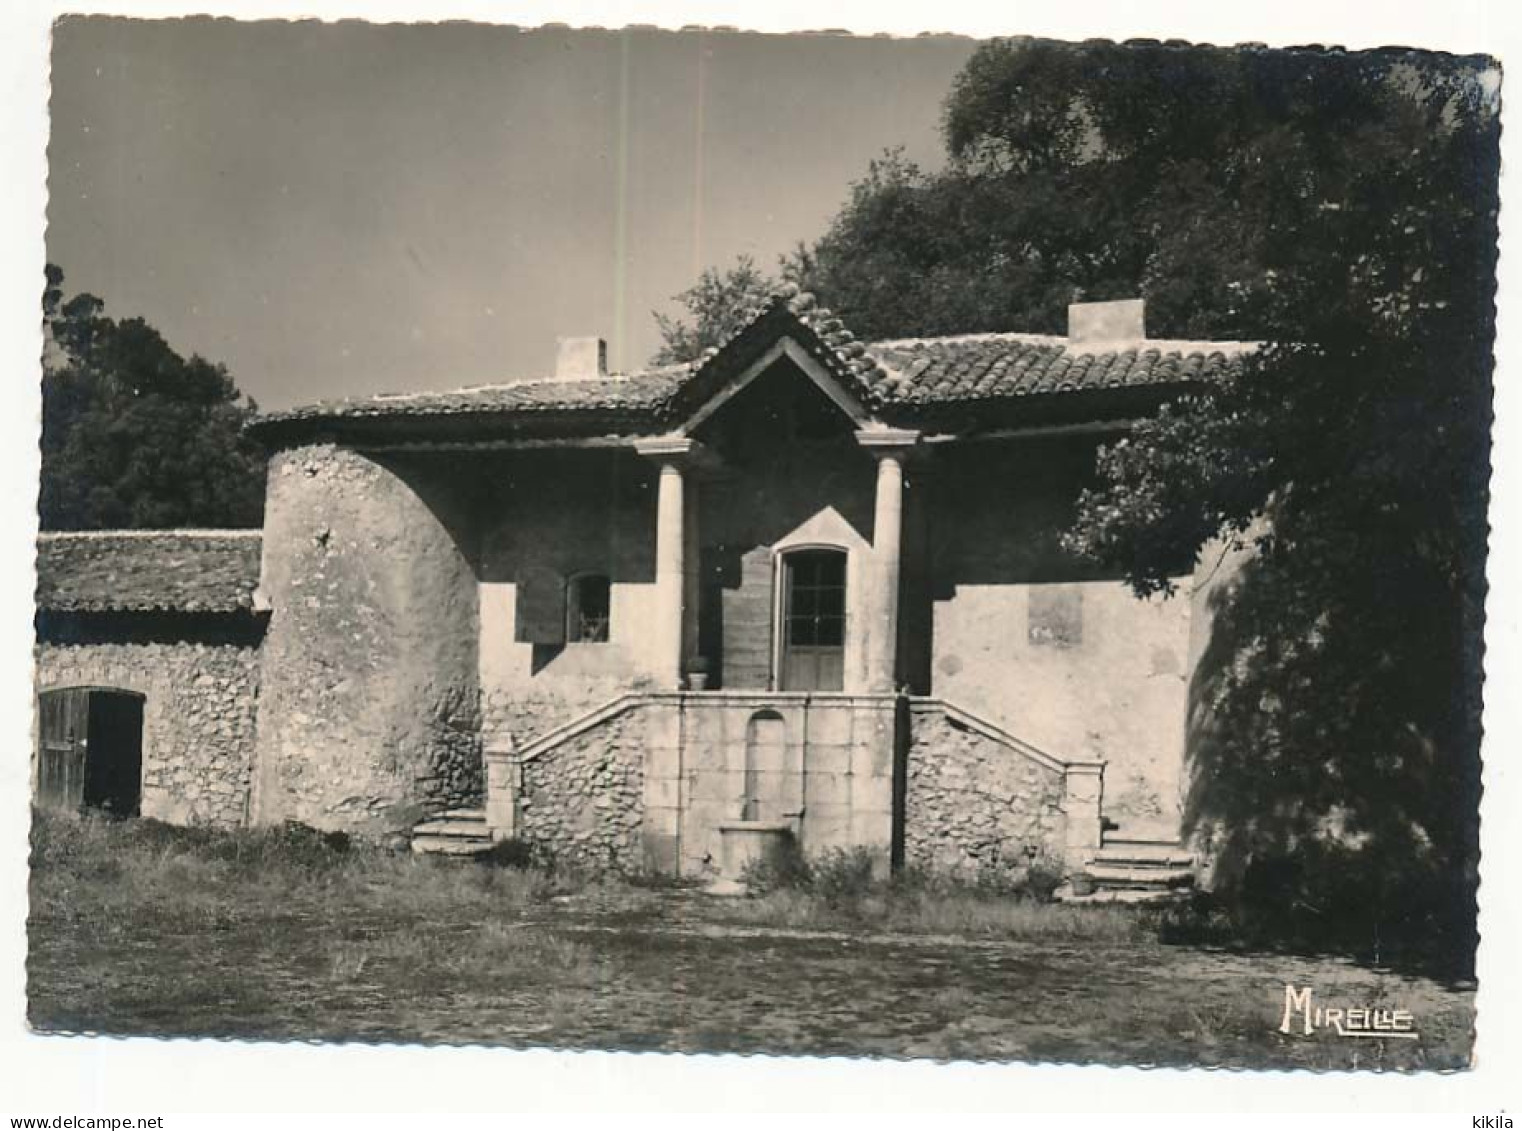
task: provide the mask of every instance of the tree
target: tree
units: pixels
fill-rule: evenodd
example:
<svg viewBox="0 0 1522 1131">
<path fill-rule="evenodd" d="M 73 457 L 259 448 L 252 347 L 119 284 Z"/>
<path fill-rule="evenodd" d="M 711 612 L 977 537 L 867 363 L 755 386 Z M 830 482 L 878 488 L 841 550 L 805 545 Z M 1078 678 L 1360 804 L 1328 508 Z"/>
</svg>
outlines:
<svg viewBox="0 0 1522 1131">
<path fill-rule="evenodd" d="M 1195 679 L 1192 743 L 1198 766 L 1188 813 L 1196 829 L 1214 835 L 1227 880 L 1258 915 L 1277 915 L 1280 927 L 1309 936 L 1329 931 L 1384 952 L 1426 943 L 1454 955 L 1473 955 L 1488 424 L 1490 295 L 1486 281 L 1494 261 L 1494 202 L 1454 172 L 1484 166 L 1492 119 L 1479 118 L 1471 137 L 1440 135 L 1351 183 L 1338 208 L 1305 223 L 1299 234 L 1327 255 L 1327 266 L 1281 275 L 1276 299 L 1297 312 L 1303 342 L 1272 349 L 1240 379 L 1180 400 L 1099 456 L 1101 486 L 1085 495 L 1069 545 L 1124 570 L 1139 593 L 1167 589 L 1166 562 L 1182 551 L 1197 552 L 1218 535 L 1254 551 L 1236 585 L 1219 595 L 1210 660 Z"/>
<path fill-rule="evenodd" d="M 188 527 L 253 527 L 262 523 L 264 455 L 241 427 L 258 409 L 243 397 L 225 369 L 196 356 L 182 358 L 141 318 L 114 320 L 105 315 L 102 301 L 86 293 L 64 300 L 62 270 L 49 264 L 43 302 L 45 332 L 39 516 L 43 530 Z"/>
<path fill-rule="evenodd" d="M 668 365 L 696 361 L 705 351 L 718 347 L 739 329 L 776 287 L 776 282 L 758 269 L 752 256 L 740 256 L 733 267 L 723 271 L 713 268 L 705 269 L 695 285 L 673 299 L 687 309 L 687 319 L 654 313 L 664 343 L 652 359 L 652 365 Z"/>
<path fill-rule="evenodd" d="M 1153 335 L 1274 341 L 1243 377 L 1179 399 L 1098 457 L 1098 485 L 1083 496 L 1068 547 L 1124 575 L 1139 593 L 1167 592 L 1180 562 L 1237 542 L 1254 556 L 1214 598 L 1212 644 L 1190 692 L 1194 781 L 1185 821 L 1219 850 L 1221 887 L 1247 921 L 1283 934 L 1388 953 L 1424 943 L 1472 957 L 1478 781 L 1479 695 L 1498 157 L 1495 64 L 1405 52 L 1235 51 L 1009 40 L 980 47 L 956 81 L 944 111 L 947 167 L 929 174 L 891 153 L 873 165 L 812 252 L 805 282 L 857 332 L 869 337 L 1016 329 L 1061 332 L 1068 302 L 1145 295 Z"/>
</svg>

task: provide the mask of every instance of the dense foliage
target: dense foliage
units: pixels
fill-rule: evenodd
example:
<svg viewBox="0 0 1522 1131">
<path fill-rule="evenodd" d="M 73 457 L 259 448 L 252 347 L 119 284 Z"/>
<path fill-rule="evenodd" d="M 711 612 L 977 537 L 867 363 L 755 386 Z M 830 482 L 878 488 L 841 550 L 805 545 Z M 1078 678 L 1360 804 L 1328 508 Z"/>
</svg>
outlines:
<svg viewBox="0 0 1522 1131">
<path fill-rule="evenodd" d="M 45 331 L 39 517 L 43 530 L 184 527 L 254 527 L 263 521 L 264 453 L 240 431 L 257 406 L 242 396 L 225 369 L 196 356 L 185 360 L 140 318 L 116 320 L 105 315 L 103 302 L 87 293 L 64 299 L 62 271 L 50 264 L 44 298 Z"/>
<path fill-rule="evenodd" d="M 1281 342 L 1240 380 L 1183 400 L 1100 455 L 1101 487 L 1084 495 L 1070 545 L 1124 570 L 1139 593 L 1167 588 L 1166 569 L 1181 549 L 1199 553 L 1219 535 L 1254 552 L 1232 584 L 1214 594 L 1211 645 L 1193 683 L 1190 742 L 1196 766 L 1186 816 L 1194 831 L 1215 840 L 1223 885 L 1250 918 L 1299 940 L 1337 941 L 1383 955 L 1423 950 L 1463 962 L 1473 957 L 1489 412 L 1496 224 L 1497 124 L 1491 73 L 1463 63 L 1390 54 L 1343 57 L 1249 55 L 1239 77 L 1211 97 L 1237 117 L 1269 104 L 1273 110 L 1232 147 L 1277 168 L 1270 184 L 1225 182 L 1204 209 L 1195 255 L 1235 299 L 1225 331 Z M 1211 246 L 1252 253 L 1224 271 Z M 1163 295 L 1206 305 L 1210 293 L 1163 287 Z M 1176 105 L 1169 120 L 1212 116 Z"/>
<path fill-rule="evenodd" d="M 732 268 L 722 271 L 711 267 L 704 271 L 696 284 L 674 298 L 685 309 L 688 317 L 675 317 L 657 312 L 655 316 L 662 338 L 662 346 L 652 359 L 652 365 L 665 365 L 695 361 L 706 351 L 718 347 L 742 326 L 744 318 L 766 299 L 775 285 L 772 279 L 759 270 L 751 257 L 741 256 Z"/>
<path fill-rule="evenodd" d="M 1150 335 L 1273 342 L 1242 378 L 1180 399 L 1099 454 L 1098 486 L 1083 495 L 1067 546 L 1125 576 L 1140 595 L 1171 592 L 1179 562 L 1198 556 L 1206 574 L 1233 547 L 1247 560 L 1213 591 L 1211 644 L 1191 686 L 1189 831 L 1214 844 L 1220 888 L 1260 929 L 1382 953 L 1421 947 L 1472 955 L 1497 177 L 1499 71 L 1491 61 L 1409 53 L 1244 50 L 1010 40 L 983 45 L 957 78 L 945 106 L 946 167 L 926 172 L 891 152 L 873 164 L 822 238 L 784 264 L 864 338 L 1003 330 L 1063 332 L 1069 302 L 1145 296 Z"/>
</svg>

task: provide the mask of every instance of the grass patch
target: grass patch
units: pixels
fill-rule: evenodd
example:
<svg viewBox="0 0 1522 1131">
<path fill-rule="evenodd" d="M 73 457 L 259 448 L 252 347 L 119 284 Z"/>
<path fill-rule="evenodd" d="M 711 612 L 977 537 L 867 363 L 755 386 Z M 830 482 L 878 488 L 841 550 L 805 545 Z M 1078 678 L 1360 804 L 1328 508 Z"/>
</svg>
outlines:
<svg viewBox="0 0 1522 1131">
<path fill-rule="evenodd" d="M 264 909 L 288 899 L 297 905 L 340 893 L 348 905 L 422 914 L 440 906 L 505 901 L 516 904 L 532 900 L 542 876 L 453 867 L 359 843 L 326 839 L 316 831 L 297 826 L 223 831 L 178 828 L 150 820 L 123 821 L 90 814 L 70 818 L 38 813 L 32 827 L 32 873 L 54 876 L 56 884 L 33 888 L 33 915 L 79 915 L 86 907 L 115 918 L 146 907 L 171 920 L 240 917 L 240 904 Z"/>
<path fill-rule="evenodd" d="M 786 888 L 732 901 L 713 913 L 725 921 L 799 930 L 891 932 L 988 940 L 1081 940 L 1111 942 L 1151 940 L 1156 936 L 1148 916 L 1115 906 L 1077 906 L 1037 902 L 997 896 L 972 890 L 926 892 L 885 886 L 845 900 L 829 899 L 808 891 Z"/>
<path fill-rule="evenodd" d="M 653 877 L 601 878 L 537 865 L 496 867 L 394 853 L 297 829 L 209 831 L 174 829 L 151 822 L 39 816 L 34 827 L 28 967 L 28 1017 L 43 1030 L 283 1039 L 422 1041 L 810 1055 L 892 1055 L 1278 1067 L 1453 1068 L 1467 1063 L 1473 994 L 1426 980 L 1303 956 L 1247 956 L 1157 942 L 1154 921 L 1119 908 L 1066 906 L 922 876 L 885 885 L 847 858 L 813 869 L 809 886 L 779 887 L 755 898 L 718 900 Z M 1420 1043 L 1291 1038 L 1276 1033 L 1285 982 L 1315 986 L 1318 1000 L 1410 1008 L 1423 1034 Z"/>
<path fill-rule="evenodd" d="M 797 929 L 834 930 L 872 930 L 980 938 L 1130 941 L 1153 937 L 1152 920 L 1129 909 L 1107 906 L 1069 906 L 1050 902 L 1063 873 L 1059 863 L 1038 857 L 1019 870 L 988 870 L 968 876 L 915 868 L 888 879 L 874 874 L 874 856 L 864 849 L 833 849 L 809 856 L 790 845 L 787 849 L 751 863 L 743 875 L 750 893 L 722 913 L 732 921 Z"/>
</svg>

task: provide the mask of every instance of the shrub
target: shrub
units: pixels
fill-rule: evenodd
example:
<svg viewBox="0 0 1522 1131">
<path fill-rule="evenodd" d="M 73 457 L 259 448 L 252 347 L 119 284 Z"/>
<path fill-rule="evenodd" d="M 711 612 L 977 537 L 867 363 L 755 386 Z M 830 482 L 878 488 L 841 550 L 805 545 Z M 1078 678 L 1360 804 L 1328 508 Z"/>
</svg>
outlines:
<svg viewBox="0 0 1522 1131">
<path fill-rule="evenodd" d="M 489 850 L 473 857 L 479 863 L 490 867 L 523 870 L 550 866 L 548 856 L 540 847 L 518 838 L 511 838 L 495 842 Z"/>
<path fill-rule="evenodd" d="M 1474 919 L 1475 888 L 1471 876 L 1452 876 L 1441 860 L 1395 840 L 1359 846 L 1307 839 L 1291 850 L 1261 852 L 1249 861 L 1238 879 L 1218 886 L 1218 894 L 1241 939 L 1249 945 L 1318 953 L 1339 952 L 1363 960 L 1417 967 L 1445 977 L 1470 978 L 1478 939 Z"/>
<path fill-rule="evenodd" d="M 1240 925 L 1227 907 L 1212 893 L 1205 891 L 1193 891 L 1186 898 L 1163 907 L 1157 914 L 1156 929 L 1159 941 L 1171 945 L 1206 946 L 1227 946 L 1241 941 Z"/>
<path fill-rule="evenodd" d="M 874 857 L 871 851 L 862 847 L 828 849 L 809 858 L 793 840 L 788 840 L 781 849 L 750 861 L 741 874 L 749 895 L 765 895 L 780 891 L 793 891 L 814 896 L 831 906 L 857 901 L 871 893 L 880 886 L 874 878 Z"/>
<path fill-rule="evenodd" d="M 893 878 L 892 885 L 894 889 L 907 895 L 959 895 L 983 898 L 1010 898 L 1049 902 L 1066 877 L 1066 868 L 1058 858 L 1042 852 L 1017 865 L 996 861 L 983 861 L 975 870 L 953 869 L 922 865 L 911 865 Z"/>
<path fill-rule="evenodd" d="M 274 835 L 275 844 L 278 850 L 289 853 L 296 859 L 315 857 L 326 863 L 330 854 L 344 855 L 352 846 L 351 838 L 347 832 L 322 830 L 296 821 L 285 821 Z"/>
<path fill-rule="evenodd" d="M 1068 870 L 1060 859 L 1042 852 L 1032 859 L 1025 872 L 1023 894 L 1040 902 L 1051 902 L 1058 887 L 1063 883 Z"/>
<path fill-rule="evenodd" d="M 619 872 L 618 877 L 624 884 L 635 889 L 655 892 L 688 890 L 697 886 L 697 881 L 668 872 L 647 868 L 640 868 Z"/>
<path fill-rule="evenodd" d="M 982 899 L 1013 899 L 1049 903 L 1067 873 L 1060 859 L 1041 853 L 1017 868 L 989 862 L 972 871 L 956 871 L 913 864 L 885 881 L 874 876 L 875 856 L 867 847 L 831 848 L 812 855 L 806 855 L 796 843 L 790 840 L 784 850 L 751 862 L 741 875 L 750 895 L 765 895 L 784 890 L 810 895 L 832 906 L 858 903 L 867 896 L 883 895 L 910 902 L 926 898 L 952 897 Z"/>
<path fill-rule="evenodd" d="M 861 899 L 874 889 L 874 857 L 870 850 L 857 846 L 850 848 L 833 848 L 822 853 L 809 864 L 812 891 L 830 905 Z"/>
<path fill-rule="evenodd" d="M 813 868 L 795 839 L 788 838 L 776 851 L 750 860 L 742 871 L 741 879 L 749 895 L 764 895 L 778 891 L 809 891 L 813 883 Z"/>
<path fill-rule="evenodd" d="M 346 833 L 321 830 L 295 821 L 289 821 L 277 826 L 217 831 L 202 829 L 172 829 L 162 825 L 158 834 L 166 844 L 180 851 L 192 850 L 231 866 L 234 872 L 256 877 L 282 873 L 326 873 L 343 866 L 358 847 Z"/>
</svg>

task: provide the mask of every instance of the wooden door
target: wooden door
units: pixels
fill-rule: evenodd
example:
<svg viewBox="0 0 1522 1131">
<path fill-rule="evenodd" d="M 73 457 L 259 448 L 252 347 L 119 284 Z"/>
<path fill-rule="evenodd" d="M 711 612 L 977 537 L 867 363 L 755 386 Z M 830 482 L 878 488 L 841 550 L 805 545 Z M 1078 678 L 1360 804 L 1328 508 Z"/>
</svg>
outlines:
<svg viewBox="0 0 1522 1131">
<path fill-rule="evenodd" d="M 39 697 L 39 738 L 37 792 L 38 804 L 48 808 L 74 810 L 82 806 L 85 798 L 88 723 L 90 692 L 85 689 L 64 689 L 42 693 Z"/>
<path fill-rule="evenodd" d="M 781 689 L 793 691 L 842 691 L 846 622 L 846 554 L 842 551 L 824 549 L 793 551 L 785 556 L 782 583 L 783 615 L 781 651 Z"/>
</svg>

